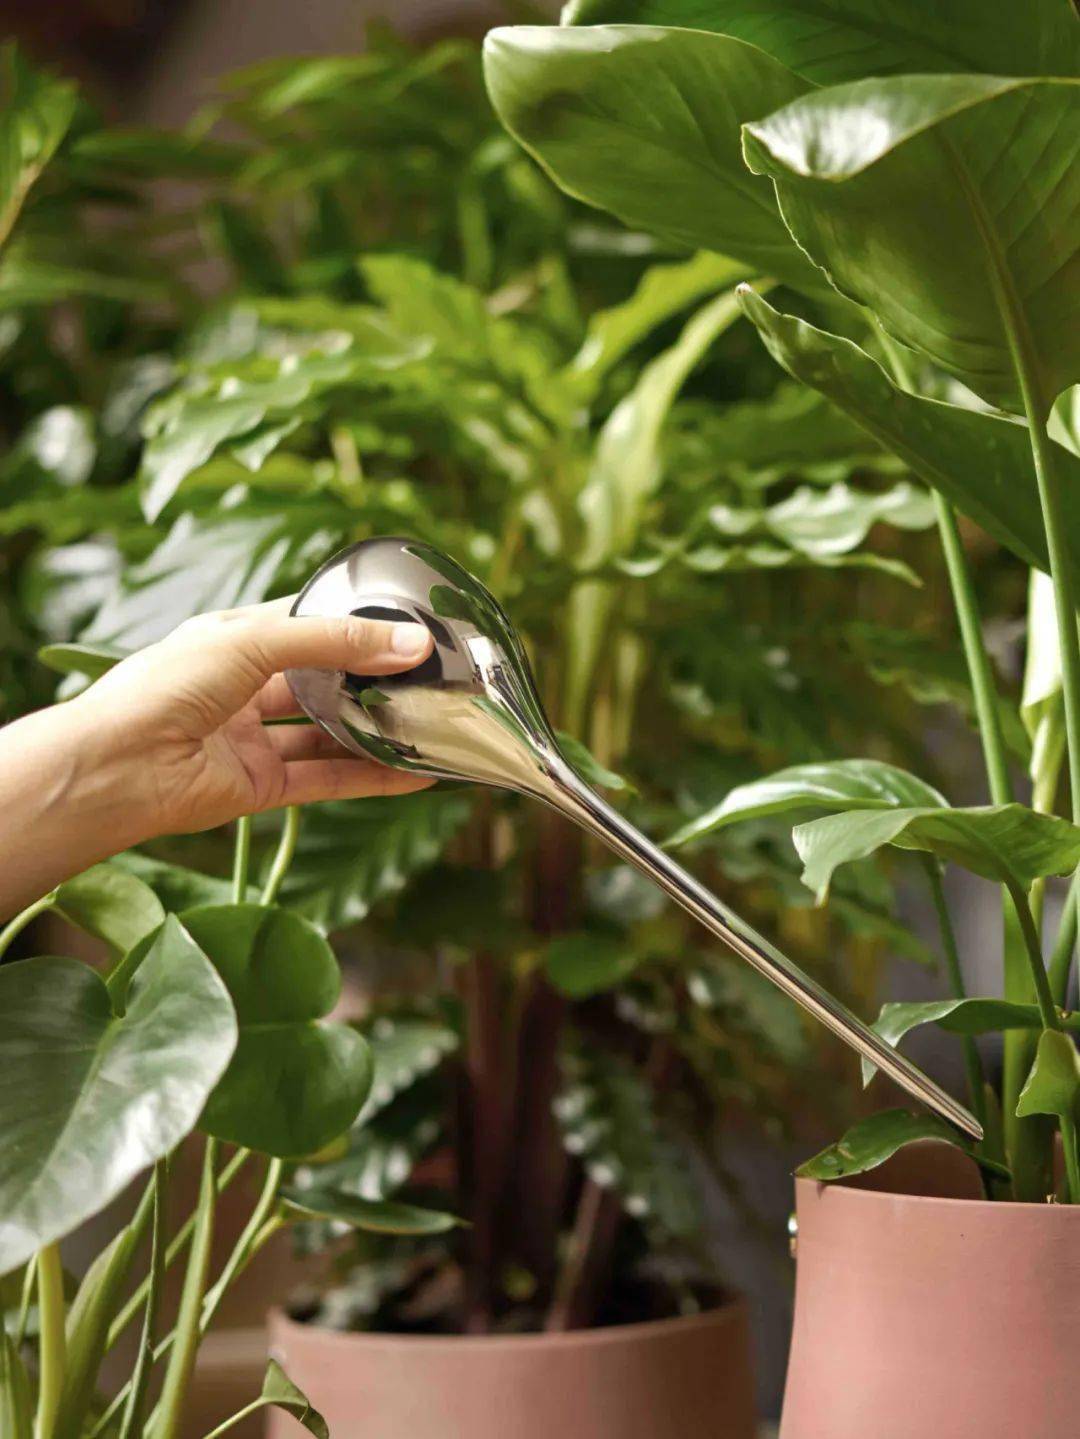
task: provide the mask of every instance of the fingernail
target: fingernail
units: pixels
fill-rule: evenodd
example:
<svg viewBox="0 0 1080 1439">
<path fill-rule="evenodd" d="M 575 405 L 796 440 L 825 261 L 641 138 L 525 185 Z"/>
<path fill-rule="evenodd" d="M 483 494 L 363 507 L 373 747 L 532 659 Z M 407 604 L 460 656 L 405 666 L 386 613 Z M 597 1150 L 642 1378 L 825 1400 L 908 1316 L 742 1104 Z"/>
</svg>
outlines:
<svg viewBox="0 0 1080 1439">
<path fill-rule="evenodd" d="M 412 623 L 397 623 L 392 626 L 390 641 L 391 652 L 403 658 L 419 658 L 426 651 L 428 644 L 428 631 L 423 625 Z"/>
</svg>

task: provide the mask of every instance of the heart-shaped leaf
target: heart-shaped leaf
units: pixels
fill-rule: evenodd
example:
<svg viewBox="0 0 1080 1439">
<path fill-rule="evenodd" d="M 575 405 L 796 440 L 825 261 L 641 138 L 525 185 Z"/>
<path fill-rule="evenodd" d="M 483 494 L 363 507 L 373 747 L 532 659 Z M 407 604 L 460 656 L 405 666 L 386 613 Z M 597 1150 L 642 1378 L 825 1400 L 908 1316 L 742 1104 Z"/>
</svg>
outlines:
<svg viewBox="0 0 1080 1439">
<path fill-rule="evenodd" d="M 364 1199 L 348 1192 L 325 1188 L 314 1184 L 308 1187 L 285 1186 L 281 1194 L 289 1208 L 299 1214 L 337 1220 L 367 1232 L 395 1235 L 423 1236 L 441 1234 L 461 1225 L 462 1221 L 450 1214 L 396 1201 Z"/>
<path fill-rule="evenodd" d="M 755 173 L 773 177 L 782 213 L 793 236 L 842 293 L 873 309 L 887 329 L 994 405 L 1024 413 L 1023 386 L 1038 382 L 1040 421 L 1058 394 L 1080 377 L 1080 187 L 1075 141 L 1080 122 L 1080 80 L 915 74 L 856 82 L 807 95 L 744 128 L 746 161 Z"/>
<path fill-rule="evenodd" d="M 809 0 L 757 0 L 571 0 L 562 11 L 562 24 L 595 25 L 620 22 L 718 31 L 759 47 L 794 71 L 822 85 L 899 72 L 926 73 L 980 70 L 990 74 L 1071 74 L 1080 68 L 1080 36 L 1067 0 L 1032 0 L 1020 7 L 1011 0 L 949 0 L 948 6 L 912 6 L 905 0 Z"/>
<path fill-rule="evenodd" d="M 37 958 L 0 967 L 0 1111 L 5 1117 L 0 1149 L 0 1272 L 6 1272 L 98 1211 L 146 1167 L 168 1152 L 194 1127 L 210 1092 L 224 1071 L 237 1042 L 236 1018 L 226 988 L 206 957 L 175 919 L 168 919 L 157 934 L 132 985 L 125 1015 L 114 1015 L 104 983 L 88 966 L 66 958 Z"/>
<path fill-rule="evenodd" d="M 809 89 L 807 83 L 757 47 L 729 37 L 681 29 L 614 25 L 584 28 L 522 26 L 492 30 L 484 41 L 485 72 L 490 96 L 503 123 L 569 194 L 614 214 L 628 224 L 688 247 L 719 251 L 754 267 L 756 271 L 819 290 L 822 284 L 782 223 L 772 193 L 747 171 L 740 154 L 739 123 L 769 114 Z"/>
<path fill-rule="evenodd" d="M 715 806 L 677 831 L 667 843 L 671 848 L 739 821 L 785 812 L 811 809 L 855 811 L 861 809 L 878 810 L 914 806 L 927 807 L 948 805 L 941 794 L 916 776 L 891 764 L 871 759 L 852 759 L 791 766 L 763 779 L 735 787 Z"/>
<path fill-rule="evenodd" d="M 1016 1113 L 1018 1117 L 1047 1114 L 1076 1118 L 1080 1096 L 1080 1059 L 1073 1039 L 1067 1034 L 1054 1030 L 1044 1030 L 1040 1037 L 1035 1059 L 1017 1104 Z"/>
<path fill-rule="evenodd" d="M 138 878 L 153 891 L 167 912 L 178 913 L 192 908 L 231 902 L 233 891 L 232 879 L 212 876 L 190 868 L 160 860 L 137 851 L 125 851 L 110 861 L 113 866 L 124 870 Z M 249 885 L 246 898 L 253 901 L 258 899 L 259 891 L 255 885 Z"/>
<path fill-rule="evenodd" d="M 827 398 L 923 480 L 1029 565 L 1050 569 L 1027 428 L 1009 417 L 916 396 L 894 385 L 879 364 L 854 343 L 776 310 L 750 288 L 740 288 L 740 302 L 776 361 L 789 373 Z M 1080 565 L 1080 508 L 1067 506 L 1064 517 L 1065 536 L 1075 564 Z M 1063 447 L 1054 446 L 1056 464 L 1064 482 L 1080 488 L 1080 461 Z"/>
<path fill-rule="evenodd" d="M 322 1022 L 340 997 L 340 972 L 334 954 L 320 933 L 303 918 L 284 910 L 245 904 L 201 907 L 183 912 L 183 923 L 216 967 L 235 1004 L 239 1033 L 235 1054 L 208 1101 L 199 1125 L 210 1134 L 261 1152 L 281 1156 L 297 1156 L 315 1152 L 350 1127 L 364 1102 L 371 1084 L 371 1055 L 362 1037 L 348 1025 Z"/>
<path fill-rule="evenodd" d="M 804 865 L 802 880 L 823 901 L 834 870 L 840 865 L 864 857 L 889 843 L 902 848 L 928 851 L 986 878 L 1025 889 L 1038 877 L 1071 872 L 1080 860 L 1080 828 L 1063 819 L 1035 812 L 1020 803 L 960 809 L 903 808 L 885 811 L 853 811 L 832 815 L 795 827 L 792 837 Z"/>
<path fill-rule="evenodd" d="M 102 863 L 60 885 L 51 896 L 51 908 L 77 927 L 104 941 L 119 954 L 124 954 L 147 935 L 159 928 L 165 918 L 165 910 L 152 888 L 123 868 L 112 863 Z"/>
<path fill-rule="evenodd" d="M 260 1396 L 239 1414 L 224 1422 L 208 1434 L 205 1439 L 216 1439 L 227 1432 L 238 1421 L 260 1407 L 278 1407 L 291 1415 L 293 1419 L 317 1439 L 330 1439 L 330 1432 L 326 1421 L 297 1386 L 293 1384 L 277 1361 L 271 1358 L 268 1362 Z"/>
<path fill-rule="evenodd" d="M 937 1117 L 924 1113 L 916 1114 L 899 1108 L 872 1115 L 851 1127 L 841 1139 L 802 1164 L 796 1171 L 798 1177 L 828 1182 L 864 1173 L 877 1167 L 907 1145 L 928 1140 L 939 1141 L 960 1149 L 993 1175 L 1008 1180 L 1010 1175 L 1007 1169 L 979 1154 L 972 1142 Z"/>
</svg>

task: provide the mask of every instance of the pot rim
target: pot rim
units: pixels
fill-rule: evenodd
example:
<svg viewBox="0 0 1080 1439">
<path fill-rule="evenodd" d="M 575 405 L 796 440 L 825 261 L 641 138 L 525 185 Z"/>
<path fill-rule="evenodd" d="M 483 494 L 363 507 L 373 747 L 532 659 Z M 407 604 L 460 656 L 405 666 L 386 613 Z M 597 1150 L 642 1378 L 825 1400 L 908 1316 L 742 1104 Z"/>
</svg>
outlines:
<svg viewBox="0 0 1080 1439">
<path fill-rule="evenodd" d="M 1025 1201 L 993 1200 L 971 1197 L 941 1196 L 888 1189 L 876 1189 L 846 1184 L 842 1181 L 828 1181 L 796 1176 L 796 1194 L 811 1194 L 819 1200 L 824 1198 L 822 1191 L 834 1191 L 855 1202 L 907 1202 L 918 1205 L 955 1206 L 969 1211 L 973 1208 L 997 1214 L 1013 1211 L 1024 1214 L 1039 1213 L 1053 1213 L 1073 1216 L 1080 1220 L 1080 1205 Z"/>
<path fill-rule="evenodd" d="M 341 1331 L 294 1319 L 280 1306 L 275 1306 L 267 1313 L 272 1336 L 279 1329 L 318 1337 L 320 1341 L 340 1346 L 399 1347 L 430 1351 L 449 1348 L 457 1350 L 467 1348 L 474 1353 L 487 1349 L 549 1350 L 583 1346 L 593 1348 L 620 1343 L 629 1344 L 657 1336 L 687 1333 L 700 1329 L 730 1327 L 747 1319 L 749 1307 L 744 1296 L 736 1294 L 729 1299 L 700 1313 L 555 1333 L 528 1333 L 488 1335 L 428 1335 Z"/>
</svg>

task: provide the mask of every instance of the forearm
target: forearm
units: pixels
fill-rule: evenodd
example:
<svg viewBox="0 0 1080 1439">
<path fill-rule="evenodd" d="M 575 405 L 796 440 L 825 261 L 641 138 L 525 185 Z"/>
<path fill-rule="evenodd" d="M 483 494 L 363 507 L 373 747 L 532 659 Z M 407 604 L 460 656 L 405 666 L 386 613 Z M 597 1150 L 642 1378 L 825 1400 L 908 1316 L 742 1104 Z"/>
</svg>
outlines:
<svg viewBox="0 0 1080 1439">
<path fill-rule="evenodd" d="M 132 791 L 138 779 L 136 757 L 124 753 L 119 736 L 99 728 L 93 708 L 77 700 L 33 714 L 0 729 L 0 924 L 63 881 L 144 838 L 136 821 L 141 807 Z"/>
</svg>

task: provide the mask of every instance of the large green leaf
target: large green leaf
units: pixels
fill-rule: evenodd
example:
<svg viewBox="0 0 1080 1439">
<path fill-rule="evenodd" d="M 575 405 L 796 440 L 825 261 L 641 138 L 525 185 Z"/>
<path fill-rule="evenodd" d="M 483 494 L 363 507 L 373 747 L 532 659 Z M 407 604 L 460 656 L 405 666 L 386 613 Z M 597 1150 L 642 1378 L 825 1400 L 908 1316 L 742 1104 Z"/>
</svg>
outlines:
<svg viewBox="0 0 1080 1439">
<path fill-rule="evenodd" d="M 796 1172 L 799 1177 L 825 1181 L 834 1181 L 869 1171 L 877 1167 L 907 1145 L 928 1140 L 943 1142 L 961 1150 L 995 1176 L 1006 1179 L 1010 1178 L 1008 1170 L 979 1154 L 970 1140 L 942 1120 L 930 1114 L 894 1109 L 872 1115 L 852 1126 L 842 1138 L 799 1166 Z"/>
<path fill-rule="evenodd" d="M 183 912 L 182 922 L 215 965 L 235 1004 L 239 1033 L 235 1055 L 209 1098 L 200 1127 L 223 1139 L 272 1155 L 297 1156 L 315 1152 L 350 1127 L 368 1095 L 372 1076 L 371 1055 L 362 1037 L 351 1026 L 324 1022 L 340 995 L 340 971 L 332 951 L 317 930 L 301 917 L 284 910 L 249 904 L 201 907 Z"/>
<path fill-rule="evenodd" d="M 654 1092 L 644 1078 L 623 1059 L 599 1047 L 587 1052 L 583 1047 L 565 1059 L 565 1083 L 554 1105 L 566 1149 L 581 1159 L 593 1181 L 616 1192 L 628 1214 L 675 1237 L 697 1233 L 701 1221 L 699 1192 L 689 1176 L 685 1146 L 658 1109 Z"/>
<path fill-rule="evenodd" d="M 1070 872 L 1080 861 L 1080 828 L 1061 818 L 1038 813 L 1018 803 L 970 808 L 903 808 L 880 811 L 857 810 L 832 815 L 797 826 L 792 836 L 804 865 L 803 880 L 821 899 L 826 895 L 833 872 L 840 865 L 869 855 L 885 845 L 932 852 L 944 860 L 954 862 L 986 878 L 1027 889 L 1037 877 Z"/>
<path fill-rule="evenodd" d="M 875 74 L 954 72 L 973 70 L 1002 75 L 1073 74 L 1080 65 L 1080 36 L 1068 0 L 1029 0 L 1021 6 L 1010 0 L 950 0 L 946 5 L 912 5 L 909 0 L 571 0 L 562 13 L 563 24 L 589 25 L 621 22 L 711 30 L 734 36 L 767 52 L 798 73 L 826 86 Z"/>
<path fill-rule="evenodd" d="M 1080 1059 L 1073 1038 L 1059 1031 L 1045 1029 L 1040 1037 L 1033 1065 L 1018 1100 L 1016 1111 L 1018 1117 L 1049 1114 L 1076 1119 L 1080 1105 Z"/>
<path fill-rule="evenodd" d="M 299 1214 L 337 1220 L 363 1231 L 391 1235 L 426 1236 L 444 1233 L 460 1225 L 461 1221 L 451 1214 L 396 1201 L 372 1200 L 362 1198 L 357 1195 L 312 1184 L 308 1187 L 287 1186 L 281 1191 L 288 1208 Z"/>
<path fill-rule="evenodd" d="M 718 804 L 678 830 L 667 843 L 672 848 L 736 822 L 785 812 L 812 809 L 831 811 L 881 810 L 915 806 L 946 806 L 947 802 L 941 794 L 916 776 L 891 764 L 871 759 L 851 759 L 792 766 L 760 780 L 735 787 Z"/>
<path fill-rule="evenodd" d="M 67 132 L 75 113 L 77 98 L 75 86 L 29 67 L 13 43 L 7 43 L 0 58 L 2 88 L 0 118 L 0 245 L 7 238 L 31 189 L 54 154 Z"/>
<path fill-rule="evenodd" d="M 1027 427 L 1008 417 L 913 395 L 895 385 L 880 366 L 856 344 L 780 312 L 747 287 L 740 289 L 740 302 L 778 363 L 797 379 L 824 395 L 876 440 L 899 457 L 919 477 L 1027 563 L 1048 571 L 1049 564 Z M 1071 506 L 1065 512 L 1066 537 L 1075 563 L 1080 565 L 1080 508 Z M 1063 448 L 1055 446 L 1057 465 L 1066 482 L 1080 488 L 1080 462 Z"/>
<path fill-rule="evenodd" d="M 152 888 L 123 868 L 112 863 L 102 863 L 59 886 L 51 896 L 51 908 L 77 927 L 102 940 L 120 954 L 126 953 L 140 940 L 158 928 L 165 918 L 165 910 Z"/>
<path fill-rule="evenodd" d="M 910 1031 L 923 1025 L 932 1023 L 951 1033 L 971 1036 L 1014 1029 L 1038 1029 L 1042 1027 L 1042 1019 L 1037 1005 L 1017 1003 L 993 998 L 974 997 L 934 1001 L 885 1003 L 873 1027 L 887 1042 L 895 1046 Z M 864 1058 L 862 1062 L 863 1085 L 869 1084 L 878 1067 Z"/>
<path fill-rule="evenodd" d="M 104 983 L 87 965 L 65 958 L 37 958 L 0 967 L 0 1112 L 5 1116 L 0 1155 L 0 1272 L 6 1272 L 101 1209 L 140 1171 L 171 1150 L 195 1125 L 207 1098 L 225 1069 L 237 1043 L 236 1019 L 227 990 L 206 957 L 177 921 L 169 918 L 158 933 L 132 985 L 125 1014 L 114 1015 Z"/>
<path fill-rule="evenodd" d="M 796 239 L 843 293 L 874 310 L 888 330 L 995 405 L 1023 412 L 1018 356 L 1039 390 L 1040 421 L 1057 395 L 1080 377 L 1080 181 L 1080 81 L 1069 79 L 1015 79 L 969 75 L 909 75 L 840 86 L 803 97 L 745 128 L 745 153 L 751 170 L 774 178 L 783 216 Z"/>
<path fill-rule="evenodd" d="M 166 911 L 175 914 L 195 907 L 224 904 L 231 901 L 233 893 L 232 880 L 208 875 L 188 867 L 163 861 L 136 851 L 126 851 L 115 857 L 110 863 L 135 876 L 153 891 Z M 246 899 L 257 900 L 259 893 L 257 886 L 249 885 Z"/>
<path fill-rule="evenodd" d="M 485 72 L 491 98 L 504 124 L 570 194 L 679 245 L 720 251 L 755 268 L 757 272 L 820 289 L 820 282 L 782 223 L 770 189 L 748 173 L 740 155 L 739 124 L 768 114 L 805 92 L 808 84 L 758 48 L 722 35 L 642 26 L 606 26 L 584 29 L 522 26 L 492 30 L 485 41 Z"/>
<path fill-rule="evenodd" d="M 307 917 L 326 933 L 362 920 L 378 900 L 401 890 L 411 875 L 434 863 L 471 810 L 471 799 L 460 792 L 441 792 L 386 799 L 336 802 L 308 808 L 297 852 L 281 893 L 282 903 Z"/>
</svg>

